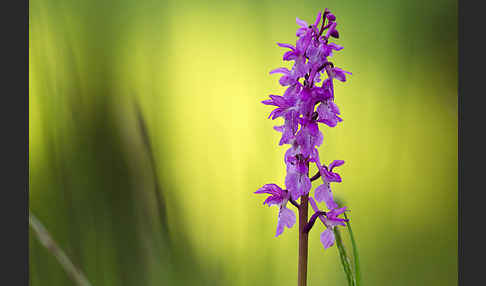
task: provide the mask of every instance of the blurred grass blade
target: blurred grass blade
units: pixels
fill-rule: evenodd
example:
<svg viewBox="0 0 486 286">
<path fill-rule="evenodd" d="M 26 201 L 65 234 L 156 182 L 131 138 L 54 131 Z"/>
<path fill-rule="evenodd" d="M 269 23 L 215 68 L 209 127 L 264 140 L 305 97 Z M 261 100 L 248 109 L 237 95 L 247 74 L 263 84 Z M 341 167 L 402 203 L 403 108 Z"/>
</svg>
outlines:
<svg viewBox="0 0 486 286">
<path fill-rule="evenodd" d="M 80 286 L 91 286 L 90 282 L 87 279 L 80 269 L 77 268 L 71 261 L 65 253 L 57 244 L 51 237 L 49 233 L 38 219 L 29 211 L 29 223 L 32 228 L 35 232 L 39 240 L 44 247 L 53 254 L 64 269 L 70 278 L 74 281 Z"/>
<path fill-rule="evenodd" d="M 356 241 L 355 241 L 351 226 L 350 221 L 347 217 L 346 213 L 344 213 L 344 217 L 349 220 L 347 222 L 347 227 L 350 237 L 351 243 L 352 243 L 354 262 L 354 270 L 356 282 L 356 286 L 359 286 L 361 283 L 361 276 L 360 269 L 359 256 L 357 248 Z"/>
<path fill-rule="evenodd" d="M 158 213 L 162 229 L 162 234 L 166 240 L 167 239 L 168 227 L 167 216 L 166 211 L 165 200 L 162 194 L 157 171 L 156 166 L 156 162 L 151 143 L 147 125 L 139 105 L 135 100 L 133 104 L 136 114 L 138 123 L 140 130 L 140 134 L 143 141 L 145 147 L 148 153 L 149 160 L 155 187 L 154 192 L 156 200 Z"/>
<path fill-rule="evenodd" d="M 343 244 L 340 232 L 337 226 L 334 230 L 335 238 L 342 266 L 347 278 L 348 284 L 350 286 L 356 286 L 356 281 L 352 270 L 350 261 Z"/>
</svg>

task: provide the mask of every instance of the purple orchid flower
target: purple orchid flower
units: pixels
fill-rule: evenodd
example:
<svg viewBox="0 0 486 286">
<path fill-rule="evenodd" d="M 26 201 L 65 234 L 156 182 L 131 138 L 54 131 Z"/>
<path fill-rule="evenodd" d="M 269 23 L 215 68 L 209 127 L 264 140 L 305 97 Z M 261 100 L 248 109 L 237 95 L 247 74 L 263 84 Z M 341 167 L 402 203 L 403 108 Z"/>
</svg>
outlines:
<svg viewBox="0 0 486 286">
<path fill-rule="evenodd" d="M 275 107 L 268 116 L 273 120 L 280 118 L 284 121 L 282 125 L 274 126 L 275 130 L 282 133 L 279 145 L 290 144 L 285 154 L 284 161 L 286 168 L 285 185 L 288 189 L 284 190 L 275 184 L 267 184 L 254 193 L 258 194 L 265 193 L 269 195 L 263 203 L 269 206 L 274 205 L 279 206 L 279 211 L 276 236 L 282 234 L 285 228 L 292 228 L 296 221 L 296 217 L 293 211 L 285 207 L 289 201 L 301 211 L 300 206 L 296 201 L 303 196 L 308 196 L 312 187 L 309 175 L 309 163 L 315 163 L 318 168 L 323 183 L 315 189 L 315 199 L 319 202 L 325 202 L 329 211 L 323 215 L 317 213 L 313 216 L 315 221 L 318 215 L 327 228 L 321 235 L 321 241 L 325 248 L 332 246 L 335 240 L 333 230 L 336 225 L 344 225 L 344 220 L 338 217 L 347 208 L 339 208 L 334 200 L 330 186 L 330 182 L 341 182 L 341 176 L 332 169 L 343 164 L 343 160 L 335 160 L 328 166 L 321 164 L 318 149 L 323 143 L 323 135 L 318 126 L 335 127 L 342 120 L 340 110 L 335 102 L 334 85 L 334 79 L 344 82 L 351 73 L 335 66 L 330 60 L 334 53 L 343 50 L 342 46 L 329 42 L 331 38 L 339 38 L 337 27 L 336 18 L 327 8 L 323 13 L 319 12 L 314 23 L 309 25 L 306 21 L 296 18 L 298 26 L 296 33 L 297 39 L 295 44 L 277 43 L 278 46 L 286 49 L 282 57 L 283 61 L 293 61 L 291 69 L 282 67 L 272 70 L 270 74 L 280 73 L 279 84 L 286 88 L 284 95 L 270 95 L 268 99 L 261 101 L 266 105 L 271 105 Z M 313 198 L 309 198 L 311 204 L 315 210 L 319 211 Z M 301 199 L 301 204 L 307 201 Z"/>
<path fill-rule="evenodd" d="M 274 184 L 267 184 L 253 193 L 257 194 L 266 193 L 271 195 L 263 202 L 264 206 L 266 203 L 268 206 L 275 205 L 279 206 L 278 223 L 277 221 L 276 237 L 283 233 L 285 227 L 290 228 L 294 225 L 296 221 L 296 217 L 294 212 L 286 207 L 286 205 L 289 199 L 289 192 L 281 189 L 278 185 Z"/>
<path fill-rule="evenodd" d="M 299 151 L 301 147 L 293 146 L 288 149 L 285 155 L 285 161 L 287 168 L 287 172 L 286 176 L 285 181 L 286 186 L 290 193 L 293 200 L 297 200 L 300 196 L 309 193 L 311 186 L 311 182 L 308 176 L 308 161 L 303 157 Z"/>
<path fill-rule="evenodd" d="M 320 173 L 323 184 L 319 185 L 315 190 L 315 199 L 319 202 L 324 201 L 328 209 L 333 209 L 338 207 L 334 200 L 330 186 L 330 182 L 342 182 L 340 175 L 337 173 L 333 172 L 333 169 L 344 164 L 344 160 L 334 160 L 328 167 L 324 165 L 317 164 Z"/>
<path fill-rule="evenodd" d="M 351 75 L 352 73 L 341 69 L 337 67 L 331 69 L 331 73 L 330 77 L 335 78 L 343 82 L 347 81 L 346 80 L 346 75 L 344 74 L 348 74 Z"/>
<path fill-rule="evenodd" d="M 268 96 L 272 99 L 262 101 L 263 104 L 268 105 L 273 105 L 278 107 L 270 113 L 269 118 L 275 119 L 281 117 L 285 118 L 284 125 L 273 127 L 278 131 L 283 132 L 279 145 L 287 144 L 294 138 L 294 134 L 297 132 L 298 126 L 298 111 L 295 105 L 297 99 L 295 95 L 290 95 L 288 94 L 283 96 L 272 95 Z"/>
<path fill-rule="evenodd" d="M 325 14 L 327 19 L 330 21 L 335 21 L 336 19 L 336 17 L 332 14 L 328 8 L 325 8 L 325 10 L 324 14 Z"/>
<path fill-rule="evenodd" d="M 331 22 L 329 27 L 326 33 L 325 38 L 329 38 L 330 36 L 335 38 L 339 38 L 339 34 L 336 28 L 337 24 L 336 22 Z"/>
<path fill-rule="evenodd" d="M 293 46 L 293 45 L 282 43 L 277 43 L 278 46 L 291 49 L 288 51 L 283 55 L 283 60 L 286 61 L 294 60 L 295 62 L 293 69 L 299 77 L 303 77 L 307 72 L 309 68 L 307 64 L 306 63 L 305 50 L 300 50 Z"/>
<path fill-rule="evenodd" d="M 269 72 L 270 74 L 279 73 L 284 74 L 280 77 L 279 81 L 280 85 L 284 86 L 295 85 L 293 84 L 298 84 L 298 80 L 299 76 L 298 75 L 295 71 L 295 69 L 291 69 L 293 70 L 291 71 L 286 68 L 281 67 L 273 70 Z"/>
<path fill-rule="evenodd" d="M 321 19 L 321 12 L 319 12 L 316 20 L 314 24 L 312 25 L 308 25 L 306 21 L 296 18 L 296 20 L 297 24 L 301 26 L 296 32 L 296 36 L 299 37 L 299 38 L 296 45 L 297 49 L 301 51 L 306 51 L 309 45 L 318 32 L 317 27 Z"/>
<path fill-rule="evenodd" d="M 337 123 L 342 121 L 342 119 L 338 116 L 340 113 L 338 106 L 335 104 L 333 100 L 329 98 L 320 102 L 322 103 L 317 107 L 318 120 L 316 121 L 321 122 L 331 127 L 336 127 Z"/>
<path fill-rule="evenodd" d="M 296 135 L 296 140 L 299 146 L 301 146 L 301 154 L 305 157 L 309 157 L 312 153 L 314 149 L 322 144 L 323 140 L 323 135 L 319 129 L 316 121 L 302 118 L 299 118 L 299 123 L 301 124 L 301 128 Z"/>
<path fill-rule="evenodd" d="M 332 57 L 333 55 L 333 50 L 338 51 L 342 50 L 343 48 L 343 47 L 334 43 L 329 43 L 325 45 L 322 45 L 322 49 L 323 49 L 322 53 L 323 53 L 325 57 Z"/>
<path fill-rule="evenodd" d="M 337 217 L 347 210 L 346 206 L 342 208 L 335 208 L 325 213 L 325 215 L 320 215 L 319 218 L 326 227 L 326 229 L 321 233 L 320 240 L 324 247 L 326 249 L 334 245 L 335 239 L 334 230 L 333 232 L 334 227 L 339 226 L 337 225 L 345 226 L 348 220 Z M 309 202 L 316 213 L 320 211 L 315 201 L 310 196 Z"/>
</svg>

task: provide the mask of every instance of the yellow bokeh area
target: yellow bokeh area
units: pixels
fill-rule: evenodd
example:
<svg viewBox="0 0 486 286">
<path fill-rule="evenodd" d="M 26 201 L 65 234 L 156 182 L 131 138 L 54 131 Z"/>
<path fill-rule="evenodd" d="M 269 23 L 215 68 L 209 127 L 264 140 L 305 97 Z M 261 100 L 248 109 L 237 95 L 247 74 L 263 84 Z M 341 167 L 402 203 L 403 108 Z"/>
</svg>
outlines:
<svg viewBox="0 0 486 286">
<path fill-rule="evenodd" d="M 318 11 L 327 7 L 336 15 L 340 37 L 335 42 L 345 47 L 332 58 L 335 65 L 352 72 L 345 83 L 335 82 L 335 95 L 343 120 L 336 128 L 320 127 L 325 137 L 319 155 L 326 165 L 338 158 L 346 163 L 337 169 L 344 182 L 331 185 L 336 198 L 351 209 L 349 215 L 359 250 L 363 285 L 456 285 L 457 281 L 457 21 L 457 3 L 449 0 L 423 1 L 149 1 L 72 1 L 40 0 L 30 1 L 29 53 L 30 211 L 40 219 L 73 262 L 80 267 L 93 285 L 296 285 L 297 275 L 297 225 L 275 238 L 278 208 L 263 206 L 265 196 L 252 193 L 268 182 L 284 186 L 285 168 L 283 157 L 287 147 L 277 145 L 281 134 L 272 129 L 283 122 L 266 118 L 273 108 L 260 103 L 271 94 L 281 95 L 285 90 L 269 70 L 290 64 L 282 61 L 283 50 L 276 42 L 295 44 L 296 17 L 313 23 Z M 325 229 L 318 221 L 309 235 L 309 285 L 347 285 L 336 247 L 324 250 L 318 236 Z M 31 231 L 29 257 L 31 285 L 74 285 L 50 252 L 41 246 Z M 348 235 L 343 231 L 345 246 L 351 251 Z"/>
</svg>

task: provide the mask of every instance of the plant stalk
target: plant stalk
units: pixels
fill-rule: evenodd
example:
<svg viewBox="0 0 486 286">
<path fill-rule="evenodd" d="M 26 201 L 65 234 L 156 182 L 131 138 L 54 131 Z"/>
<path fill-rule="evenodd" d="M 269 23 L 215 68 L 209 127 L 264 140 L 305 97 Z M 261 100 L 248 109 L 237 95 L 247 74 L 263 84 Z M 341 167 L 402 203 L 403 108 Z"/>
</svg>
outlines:
<svg viewBox="0 0 486 286">
<path fill-rule="evenodd" d="M 338 228 L 334 228 L 335 239 L 341 262 L 344 272 L 345 272 L 348 283 L 349 286 L 356 286 L 356 282 L 353 271 L 352 272 L 351 265 L 348 255 L 346 252 L 342 239 L 340 231 Z"/>
<path fill-rule="evenodd" d="M 81 270 L 74 265 L 69 258 L 65 253 L 57 244 L 51 237 L 49 233 L 39 220 L 29 211 L 29 223 L 37 237 L 43 246 L 54 255 L 62 267 L 68 275 L 77 285 L 82 286 L 92 286 L 88 280 Z"/>
<path fill-rule="evenodd" d="M 299 210 L 299 246 L 298 269 L 298 286 L 307 286 L 307 273 L 308 251 L 308 231 L 306 231 L 306 227 L 308 219 L 308 194 L 301 196 L 301 200 Z"/>
<path fill-rule="evenodd" d="M 347 222 L 347 226 L 350 237 L 350 238 L 352 245 L 354 261 L 355 277 L 356 285 L 359 286 L 361 283 L 361 276 L 360 267 L 359 256 L 357 246 L 352 230 L 351 225 L 349 219 Z M 346 219 L 348 219 L 346 215 L 346 213 L 344 213 L 345 220 Z"/>
</svg>

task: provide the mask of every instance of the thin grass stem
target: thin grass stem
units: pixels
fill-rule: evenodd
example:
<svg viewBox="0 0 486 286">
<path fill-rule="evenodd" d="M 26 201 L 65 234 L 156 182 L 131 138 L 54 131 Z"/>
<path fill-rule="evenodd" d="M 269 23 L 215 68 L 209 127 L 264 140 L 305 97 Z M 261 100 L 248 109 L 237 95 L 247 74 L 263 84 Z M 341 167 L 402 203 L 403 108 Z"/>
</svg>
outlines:
<svg viewBox="0 0 486 286">
<path fill-rule="evenodd" d="M 352 246 L 353 250 L 354 264 L 354 269 L 356 282 L 356 286 L 359 286 L 361 283 L 361 274 L 360 269 L 359 256 L 356 242 L 353 233 L 350 222 L 350 221 L 347 217 L 345 212 L 344 216 L 347 220 L 346 225 L 347 223 L 347 228 L 349 233 Z"/>
<path fill-rule="evenodd" d="M 335 239 L 339 254 L 341 262 L 344 272 L 345 272 L 348 283 L 349 286 L 356 286 L 356 281 L 352 270 L 350 261 L 345 249 L 344 244 L 343 245 L 341 234 L 338 228 L 334 228 Z"/>
<path fill-rule="evenodd" d="M 39 220 L 29 211 L 29 223 L 40 242 L 46 249 L 54 255 L 62 267 L 66 272 L 70 278 L 80 286 L 92 286 L 81 270 L 76 267 L 65 253 L 57 244 L 51 237 L 49 233 Z"/>
</svg>

